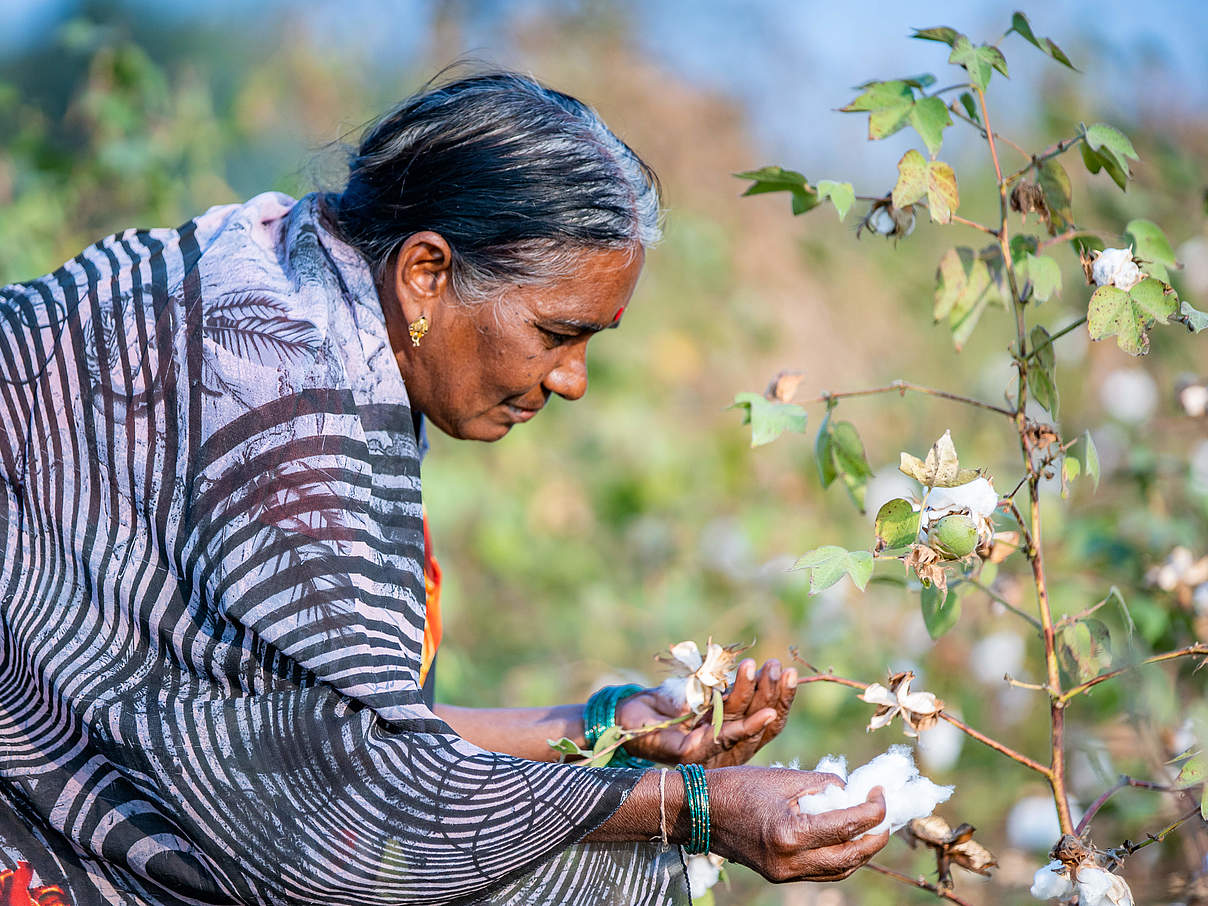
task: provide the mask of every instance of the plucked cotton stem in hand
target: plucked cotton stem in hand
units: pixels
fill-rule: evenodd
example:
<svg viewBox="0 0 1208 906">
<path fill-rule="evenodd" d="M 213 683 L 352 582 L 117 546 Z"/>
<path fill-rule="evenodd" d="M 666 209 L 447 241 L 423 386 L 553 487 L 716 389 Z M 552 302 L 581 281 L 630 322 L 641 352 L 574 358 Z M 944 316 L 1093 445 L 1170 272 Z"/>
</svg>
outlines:
<svg viewBox="0 0 1208 906">
<path fill-rule="evenodd" d="M 817 814 L 854 806 L 864 802 L 873 788 L 879 786 L 883 788 L 886 807 L 885 820 L 866 833 L 875 835 L 887 830 L 896 831 L 914 819 L 929 816 L 938 804 L 947 801 L 954 791 L 954 786 L 940 786 L 920 774 L 915 764 L 912 751 L 908 746 L 898 745 L 847 775 L 845 757 L 828 756 L 820 761 L 814 770 L 835 774 L 845 780 L 846 786 L 830 785 L 820 792 L 801 797 L 798 804 L 805 814 Z"/>
<path fill-rule="evenodd" d="M 736 675 L 735 661 L 745 647 L 741 645 L 721 646 L 709 640 L 703 657 L 695 641 L 687 640 L 669 647 L 669 654 L 661 654 L 658 659 L 671 668 L 673 675 L 664 680 L 660 687 L 662 694 L 680 706 L 689 708 L 693 712 L 699 714 L 707 710 L 713 699 L 714 693 L 722 693 L 733 681 Z"/>
</svg>

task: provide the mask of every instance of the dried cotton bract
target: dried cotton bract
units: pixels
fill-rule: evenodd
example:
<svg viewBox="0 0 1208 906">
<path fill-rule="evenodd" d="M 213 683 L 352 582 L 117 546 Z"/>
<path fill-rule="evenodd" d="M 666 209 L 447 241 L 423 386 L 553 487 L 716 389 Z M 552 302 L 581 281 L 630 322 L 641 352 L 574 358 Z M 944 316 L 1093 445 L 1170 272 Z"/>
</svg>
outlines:
<svg viewBox="0 0 1208 906">
<path fill-rule="evenodd" d="M 1132 892 L 1123 878 L 1102 867 L 1098 861 L 1102 854 L 1072 835 L 1064 835 L 1051 852 L 1052 860 L 1036 872 L 1030 892 L 1037 899 L 1066 898 L 1077 892 L 1079 906 L 1135 906 Z"/>
<path fill-rule="evenodd" d="M 883 789 L 887 815 L 881 824 L 865 833 L 875 835 L 887 830 L 896 831 L 915 819 L 929 816 L 936 806 L 950 798 L 955 788 L 951 786 L 940 786 L 918 773 L 910 747 L 898 745 L 847 775 L 845 758 L 830 756 L 820 761 L 815 770 L 835 774 L 845 781 L 846 786 L 829 785 L 821 792 L 800 797 L 799 805 L 803 813 L 813 815 L 854 806 L 864 802 L 873 788 L 879 786 Z"/>
<path fill-rule="evenodd" d="M 878 705 L 877 709 L 867 727 L 867 731 L 872 731 L 888 725 L 894 717 L 900 714 L 905 725 L 904 731 L 907 736 L 914 737 L 933 726 L 943 708 L 943 702 L 930 692 L 910 692 L 910 686 L 915 674 L 907 672 L 890 675 L 888 688 L 878 683 L 871 684 L 859 697 L 863 701 Z"/>
<path fill-rule="evenodd" d="M 1121 290 L 1127 291 L 1140 282 L 1143 276 L 1133 257 L 1132 249 L 1109 248 L 1095 254 L 1091 270 L 1092 280 L 1099 286 L 1112 285 Z"/>
<path fill-rule="evenodd" d="M 705 712 L 712 702 L 715 694 L 722 694 L 735 677 L 735 661 L 745 647 L 740 645 L 722 646 L 709 641 L 703 658 L 696 643 L 690 640 L 669 646 L 669 654 L 661 654 L 658 659 L 671 668 L 674 674 L 662 682 L 660 689 L 666 697 L 698 714 Z"/>
</svg>

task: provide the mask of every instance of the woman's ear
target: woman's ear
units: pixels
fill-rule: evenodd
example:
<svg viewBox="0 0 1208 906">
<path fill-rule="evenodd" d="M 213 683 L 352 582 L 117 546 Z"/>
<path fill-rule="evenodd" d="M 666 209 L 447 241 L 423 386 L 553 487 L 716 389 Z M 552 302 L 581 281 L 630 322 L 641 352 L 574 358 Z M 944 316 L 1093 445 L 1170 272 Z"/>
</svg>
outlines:
<svg viewBox="0 0 1208 906">
<path fill-rule="evenodd" d="M 405 320 L 409 323 L 422 316 L 432 317 L 440 302 L 451 290 L 452 249 L 443 236 L 430 230 L 410 235 L 398 249 L 392 261 L 391 272 L 392 287 Z"/>
</svg>

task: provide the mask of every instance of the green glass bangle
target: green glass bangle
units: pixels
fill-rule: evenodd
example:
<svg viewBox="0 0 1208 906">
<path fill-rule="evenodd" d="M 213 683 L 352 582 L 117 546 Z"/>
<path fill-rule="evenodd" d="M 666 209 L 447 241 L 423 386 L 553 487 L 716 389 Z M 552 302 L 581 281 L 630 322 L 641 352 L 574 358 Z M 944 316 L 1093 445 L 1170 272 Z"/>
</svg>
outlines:
<svg viewBox="0 0 1208 906">
<path fill-rule="evenodd" d="M 685 800 L 688 806 L 690 819 L 690 831 L 686 851 L 690 854 L 700 854 L 709 852 L 711 841 L 711 828 L 707 782 L 704 767 L 696 764 L 682 764 L 676 766 L 683 779 L 685 790 Z"/>
<path fill-rule="evenodd" d="M 616 686 L 607 686 L 598 690 L 589 697 L 584 709 L 584 734 L 588 750 L 593 748 L 601 735 L 616 723 L 616 705 L 621 700 L 642 691 L 644 687 L 636 684 L 627 684 Z M 652 767 L 652 762 L 631 756 L 621 747 L 613 751 L 608 767 L 644 769 Z"/>
</svg>

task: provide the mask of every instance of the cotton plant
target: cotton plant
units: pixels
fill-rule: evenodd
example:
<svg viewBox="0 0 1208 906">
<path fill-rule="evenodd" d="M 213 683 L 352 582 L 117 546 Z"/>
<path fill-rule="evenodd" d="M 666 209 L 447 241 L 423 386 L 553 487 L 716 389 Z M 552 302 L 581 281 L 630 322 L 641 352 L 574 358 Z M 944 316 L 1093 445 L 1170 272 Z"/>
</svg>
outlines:
<svg viewBox="0 0 1208 906">
<path fill-rule="evenodd" d="M 931 74 L 867 81 L 841 112 L 867 116 L 870 141 L 912 129 L 921 145 L 902 154 L 892 181 L 880 193 L 860 194 L 850 182 L 809 179 L 800 171 L 771 166 L 735 174 L 750 183 L 745 194 L 788 193 L 795 216 L 828 205 L 842 222 L 859 207 L 856 239 L 882 237 L 902 246 L 928 222 L 981 240 L 953 246 L 937 262 L 932 314 L 960 351 L 992 308 L 1005 309 L 1015 380 L 1000 402 L 902 380 L 793 402 L 803 375 L 776 378 L 764 393 L 739 393 L 734 403 L 751 429 L 752 448 L 808 429 L 810 403 L 825 407 L 812 445 L 821 486 L 840 485 L 862 513 L 872 470 L 856 424 L 838 416 L 847 398 L 914 394 L 935 402 L 990 414 L 1018 446 L 1021 469 L 993 476 L 985 463 L 961 461 L 958 420 L 925 451 L 900 451 L 900 471 L 913 481 L 913 490 L 879 505 L 867 547 L 855 550 L 828 544 L 807 552 L 796 563 L 813 595 L 846 580 L 862 592 L 876 574 L 906 573 L 929 633 L 936 640 L 959 624 L 963 600 L 982 595 L 1000 604 L 1007 618 L 1024 620 L 1045 664 L 1041 683 L 1002 680 L 1048 699 L 1050 751 L 1040 760 L 961 721 L 934 692 L 918 688 L 912 671 L 890 672 L 887 682 L 866 682 L 815 668 L 804 659 L 801 681 L 847 685 L 870 708 L 867 731 L 914 736 L 942 721 L 1040 778 L 1051 792 L 1060 834 L 1047 864 L 1036 866 L 1034 896 L 1082 906 L 1125 906 L 1134 900 L 1120 869 L 1133 852 L 1168 838 L 1190 821 L 1208 821 L 1208 738 L 1174 753 L 1167 774 L 1150 780 L 1121 776 L 1075 820 L 1071 802 L 1067 717 L 1095 687 L 1150 665 L 1208 665 L 1208 643 L 1202 642 L 1125 661 L 1114 655 L 1103 608 L 1119 612 L 1128 632 L 1134 624 L 1122 590 L 1112 586 L 1077 612 L 1056 616 L 1048 594 L 1055 581 L 1042 538 L 1042 484 L 1084 496 L 1099 490 L 1100 457 L 1091 432 L 1068 433 L 1062 421 L 1055 345 L 1080 330 L 1092 341 L 1114 340 L 1123 356 L 1145 356 L 1153 330 L 1175 326 L 1196 335 L 1208 328 L 1208 315 L 1180 297 L 1169 276 L 1179 266 L 1167 236 L 1154 221 L 1139 218 L 1099 231 L 1079 222 L 1066 161 L 1076 154 L 1088 171 L 1125 188 L 1140 157 L 1127 135 L 1107 123 L 1082 124 L 1046 148 L 1031 152 L 1005 138 L 995 125 L 988 89 L 1003 87 L 1011 44 L 1030 43 L 1060 65 L 1075 68 L 1056 42 L 1037 34 L 1025 14 L 1016 13 L 1002 39 L 982 44 L 948 26 L 918 29 L 912 37 L 938 45 L 958 75 L 941 81 Z M 870 867 L 881 874 L 961 905 L 952 868 L 988 876 L 997 862 L 965 822 L 955 824 L 931 808 L 960 809 L 959 796 L 942 796 L 904 822 L 900 835 L 936 856 L 935 883 L 875 862 Z M 1197 803 L 1196 807 L 1138 841 L 1100 848 L 1095 817 L 1112 795 L 1128 787 Z M 956 169 L 941 157 L 947 129 L 968 127 L 986 146 L 985 170 L 997 201 L 997 218 L 985 224 L 965 215 Z M 1149 574 L 1149 582 L 1208 620 L 1208 582 L 1196 557 L 1183 548 Z M 1031 578 L 1037 604 L 1032 612 L 995 590 L 999 566 Z M 824 809 L 861 798 L 854 782 L 862 767 L 848 777 L 848 788 L 833 787 L 801 800 L 802 809 Z M 1178 400 L 1190 418 L 1208 413 L 1208 391 L 1188 380 Z M 1071 322 L 1050 329 L 1056 298 L 1078 307 Z M 1014 171 L 1006 157 L 1019 153 Z"/>
</svg>

